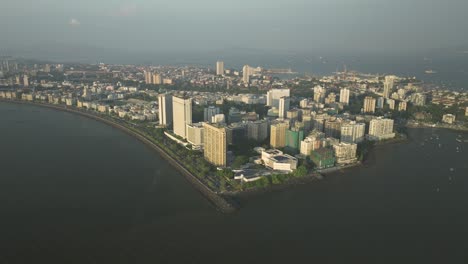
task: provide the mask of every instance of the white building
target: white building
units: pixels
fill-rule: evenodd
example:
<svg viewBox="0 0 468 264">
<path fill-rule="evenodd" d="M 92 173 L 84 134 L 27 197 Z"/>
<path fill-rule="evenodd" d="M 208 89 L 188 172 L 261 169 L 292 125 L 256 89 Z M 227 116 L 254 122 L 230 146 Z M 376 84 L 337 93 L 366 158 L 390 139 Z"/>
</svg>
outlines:
<svg viewBox="0 0 468 264">
<path fill-rule="evenodd" d="M 346 88 L 344 88 L 340 90 L 340 100 L 339 102 L 347 105 L 348 103 L 349 105 L 350 90 Z"/>
<path fill-rule="evenodd" d="M 272 149 L 268 150 L 262 151 L 262 161 L 264 162 L 265 166 L 274 170 L 283 171 L 290 171 L 288 172 L 294 171 L 297 167 L 298 160 L 295 158 L 276 149 Z"/>
<path fill-rule="evenodd" d="M 189 98 L 181 98 L 173 96 L 172 100 L 173 106 L 173 129 L 175 134 L 185 139 L 187 136 L 187 128 L 186 128 L 188 124 L 192 124 L 192 100 Z"/>
<path fill-rule="evenodd" d="M 168 127 L 172 124 L 173 116 L 173 103 L 172 96 L 168 94 L 159 94 L 158 97 L 158 107 L 159 113 L 158 111 L 159 117 L 159 121 L 160 125 Z"/>
<path fill-rule="evenodd" d="M 204 138 L 203 132 L 204 128 L 203 127 L 203 123 L 194 123 L 192 124 L 188 124 L 187 127 L 187 140 L 191 145 L 192 143 L 192 149 L 198 150 L 203 148 L 203 136 Z"/>
<path fill-rule="evenodd" d="M 359 143 L 363 141 L 365 136 L 365 123 L 356 123 L 355 121 L 351 121 L 351 122 L 343 124 L 341 127 L 341 142 L 352 143 Z"/>
<path fill-rule="evenodd" d="M 389 98 L 393 90 L 394 84 L 394 82 L 396 78 L 396 76 L 390 75 L 385 77 L 384 86 L 383 97 L 385 98 Z"/>
<path fill-rule="evenodd" d="M 369 139 L 374 140 L 381 140 L 393 138 L 395 137 L 395 133 L 393 132 L 394 120 L 390 119 L 386 119 L 381 117 L 377 118 L 370 121 L 369 130 Z"/>
<path fill-rule="evenodd" d="M 279 101 L 279 117 L 280 119 L 284 119 L 286 116 L 286 112 L 289 110 L 290 106 L 290 97 L 281 97 Z"/>
<path fill-rule="evenodd" d="M 279 102 L 280 98 L 285 97 L 289 97 L 290 95 L 290 89 L 271 89 L 271 90 L 267 92 L 267 106 L 276 107 L 274 108 L 279 108 Z"/>
</svg>

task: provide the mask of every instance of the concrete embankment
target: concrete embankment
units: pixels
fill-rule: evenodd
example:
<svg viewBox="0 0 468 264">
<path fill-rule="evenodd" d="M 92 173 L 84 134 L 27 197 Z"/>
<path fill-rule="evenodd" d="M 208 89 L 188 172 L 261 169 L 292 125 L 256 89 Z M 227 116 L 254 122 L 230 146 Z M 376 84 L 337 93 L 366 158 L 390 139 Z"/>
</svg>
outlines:
<svg viewBox="0 0 468 264">
<path fill-rule="evenodd" d="M 209 188 L 179 162 L 154 143 L 144 135 L 139 132 L 117 123 L 97 115 L 73 108 L 57 105 L 45 104 L 41 103 L 12 100 L 4 100 L 0 99 L 0 102 L 6 102 L 31 105 L 50 108 L 51 109 L 68 112 L 81 115 L 104 123 L 120 130 L 134 137 L 157 152 L 181 173 L 192 185 L 220 211 L 224 213 L 231 213 L 237 210 L 236 206 L 230 203 Z"/>
</svg>

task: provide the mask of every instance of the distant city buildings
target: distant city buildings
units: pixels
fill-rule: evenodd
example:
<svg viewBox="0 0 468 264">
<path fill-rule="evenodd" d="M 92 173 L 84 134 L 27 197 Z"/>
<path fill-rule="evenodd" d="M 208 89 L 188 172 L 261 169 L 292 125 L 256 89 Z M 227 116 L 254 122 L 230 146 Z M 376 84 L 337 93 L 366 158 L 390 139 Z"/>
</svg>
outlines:
<svg viewBox="0 0 468 264">
<path fill-rule="evenodd" d="M 385 76 L 384 86 L 383 97 L 386 98 L 390 98 L 390 96 L 393 90 L 394 84 L 394 82 L 396 78 L 396 76 Z"/>
<path fill-rule="evenodd" d="M 279 108 L 279 100 L 283 97 L 289 97 L 290 95 L 290 89 L 272 89 L 267 92 L 267 106 L 276 107 L 274 108 Z"/>
</svg>

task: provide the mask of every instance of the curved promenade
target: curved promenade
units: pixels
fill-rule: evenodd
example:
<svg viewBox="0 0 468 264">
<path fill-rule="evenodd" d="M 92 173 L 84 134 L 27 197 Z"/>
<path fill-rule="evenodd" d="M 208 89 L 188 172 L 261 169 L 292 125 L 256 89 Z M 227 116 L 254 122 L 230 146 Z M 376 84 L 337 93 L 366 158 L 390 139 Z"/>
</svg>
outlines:
<svg viewBox="0 0 468 264">
<path fill-rule="evenodd" d="M 25 104 L 49 108 L 81 115 L 104 123 L 120 130 L 134 137 L 157 152 L 172 165 L 206 198 L 220 211 L 224 213 L 234 213 L 237 209 L 235 206 L 227 201 L 222 197 L 210 189 L 188 170 L 179 162 L 154 143 L 144 135 L 136 130 L 133 130 L 110 120 L 91 113 L 60 105 L 56 105 L 41 103 L 16 100 L 10 100 L 0 99 L 0 102 L 7 102 L 21 104 Z"/>
</svg>

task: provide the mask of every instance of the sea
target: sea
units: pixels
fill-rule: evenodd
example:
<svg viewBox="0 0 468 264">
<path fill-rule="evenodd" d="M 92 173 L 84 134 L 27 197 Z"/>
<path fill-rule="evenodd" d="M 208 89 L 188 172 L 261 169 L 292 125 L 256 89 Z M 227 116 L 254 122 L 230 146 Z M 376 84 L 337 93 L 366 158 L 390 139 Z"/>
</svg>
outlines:
<svg viewBox="0 0 468 264">
<path fill-rule="evenodd" d="M 408 129 L 409 142 L 379 146 L 372 151 L 371 158 L 362 166 L 337 172 L 326 176 L 323 180 L 240 199 L 241 209 L 233 214 L 221 214 L 172 167 L 156 153 L 134 138 L 108 125 L 74 114 L 33 106 L 0 102 L 0 263 L 203 263 L 467 263 L 468 256 L 468 143 L 459 143 L 455 138 L 468 136 L 455 131 L 428 128 Z"/>
</svg>

